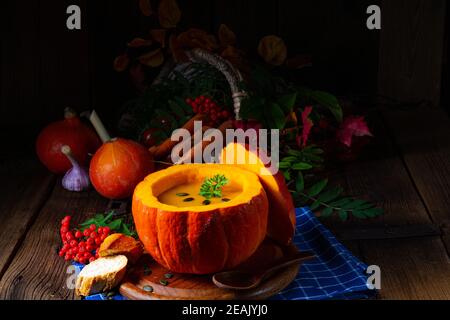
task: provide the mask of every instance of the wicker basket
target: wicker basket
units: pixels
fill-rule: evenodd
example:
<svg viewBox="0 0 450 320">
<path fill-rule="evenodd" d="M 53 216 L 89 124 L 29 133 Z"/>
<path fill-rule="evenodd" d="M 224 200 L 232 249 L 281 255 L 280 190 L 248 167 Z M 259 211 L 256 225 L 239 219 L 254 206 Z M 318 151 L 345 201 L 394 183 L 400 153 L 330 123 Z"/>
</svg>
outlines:
<svg viewBox="0 0 450 320">
<path fill-rule="evenodd" d="M 224 75 L 230 87 L 233 101 L 233 107 L 235 118 L 236 120 L 240 120 L 240 108 L 242 99 L 247 95 L 244 91 L 240 90 L 239 85 L 243 80 L 241 73 L 229 62 L 216 54 L 198 48 L 186 52 L 189 62 L 177 64 L 172 60 L 165 64 L 157 78 L 155 79 L 154 84 L 158 83 L 165 78 L 170 78 L 174 76 L 174 70 L 188 77 L 189 75 L 191 63 L 201 63 L 210 65 L 214 67 Z"/>
</svg>

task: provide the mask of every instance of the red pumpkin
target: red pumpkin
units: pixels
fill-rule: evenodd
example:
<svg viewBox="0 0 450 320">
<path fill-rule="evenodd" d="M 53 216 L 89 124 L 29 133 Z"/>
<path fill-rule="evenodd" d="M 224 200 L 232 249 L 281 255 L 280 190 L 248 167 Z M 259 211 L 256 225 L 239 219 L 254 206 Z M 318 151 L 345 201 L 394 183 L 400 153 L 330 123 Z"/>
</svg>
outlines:
<svg viewBox="0 0 450 320">
<path fill-rule="evenodd" d="M 155 169 L 152 156 L 148 150 L 141 145 L 133 141 L 119 138 L 105 142 L 101 148 L 96 152 L 91 161 L 89 174 L 92 184 L 97 191 L 103 196 L 110 199 L 121 199 L 126 198 L 132 195 L 135 187 L 140 182 Z"/>
<path fill-rule="evenodd" d="M 88 161 L 88 153 L 94 153 L 100 147 L 101 142 L 95 131 L 81 121 L 77 114 L 71 108 L 66 108 L 65 113 L 65 119 L 52 123 L 42 130 L 37 139 L 36 144 L 36 152 L 41 162 L 52 172 L 58 174 L 62 174 L 68 171 L 72 166 L 70 162 L 67 158 L 61 151 L 61 147 L 65 145 L 69 146 L 75 159 L 82 165 L 86 165 Z"/>
</svg>

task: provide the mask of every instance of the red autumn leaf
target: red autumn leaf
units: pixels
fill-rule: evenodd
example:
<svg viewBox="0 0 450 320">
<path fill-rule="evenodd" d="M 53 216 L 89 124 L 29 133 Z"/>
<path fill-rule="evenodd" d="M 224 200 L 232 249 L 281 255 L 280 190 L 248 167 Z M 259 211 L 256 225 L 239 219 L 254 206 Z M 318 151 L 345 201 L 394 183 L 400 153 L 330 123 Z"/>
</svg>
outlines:
<svg viewBox="0 0 450 320">
<path fill-rule="evenodd" d="M 179 63 L 187 62 L 189 60 L 180 43 L 177 36 L 173 34 L 172 34 L 169 39 L 169 44 L 170 50 L 175 61 Z"/>
<path fill-rule="evenodd" d="M 164 56 L 161 49 L 159 48 L 152 51 L 142 55 L 138 58 L 140 63 L 146 66 L 151 67 L 159 67 L 164 61 Z"/>
<path fill-rule="evenodd" d="M 154 13 L 153 12 L 151 5 L 150 0 L 139 0 L 139 7 L 141 11 L 144 16 L 150 16 Z"/>
<path fill-rule="evenodd" d="M 353 137 L 358 136 L 356 137 L 369 136 L 373 136 L 369 129 L 367 124 L 363 116 L 357 117 L 359 116 L 351 116 L 344 119 L 344 120 L 337 132 L 337 139 L 342 143 L 348 147 L 351 147 Z"/>
<path fill-rule="evenodd" d="M 218 35 L 219 41 L 221 45 L 221 46 L 225 47 L 230 46 L 234 46 L 236 43 L 236 37 L 235 33 L 224 24 L 221 24 L 219 28 Z"/>
<path fill-rule="evenodd" d="M 310 118 L 309 117 L 312 111 L 312 106 L 306 106 L 304 110 L 301 115 L 303 127 L 301 136 L 297 136 L 297 144 L 301 147 L 306 147 L 307 142 L 312 128 L 314 124 Z"/>
<path fill-rule="evenodd" d="M 145 46 L 151 46 L 152 42 L 151 40 L 147 40 L 142 38 L 134 38 L 134 39 L 126 45 L 131 48 L 137 48 Z"/>
<path fill-rule="evenodd" d="M 285 62 L 287 55 L 287 48 L 283 39 L 273 35 L 263 37 L 260 41 L 257 49 L 260 56 L 264 59 L 266 63 L 276 66 L 280 66 Z"/>
<path fill-rule="evenodd" d="M 128 67 L 129 63 L 129 58 L 127 54 L 123 54 L 115 58 L 114 63 L 114 69 L 119 72 L 122 72 Z"/>
<path fill-rule="evenodd" d="M 161 0 L 161 1 L 158 8 L 158 14 L 160 25 L 164 28 L 168 29 L 171 28 L 175 28 L 180 20 L 181 16 L 181 12 L 176 1 L 177 0 Z"/>
<path fill-rule="evenodd" d="M 151 31 L 150 29 L 150 34 L 153 40 L 161 45 L 162 48 L 164 48 L 166 43 L 165 42 L 166 34 L 166 30 L 164 29 L 152 29 Z"/>
</svg>

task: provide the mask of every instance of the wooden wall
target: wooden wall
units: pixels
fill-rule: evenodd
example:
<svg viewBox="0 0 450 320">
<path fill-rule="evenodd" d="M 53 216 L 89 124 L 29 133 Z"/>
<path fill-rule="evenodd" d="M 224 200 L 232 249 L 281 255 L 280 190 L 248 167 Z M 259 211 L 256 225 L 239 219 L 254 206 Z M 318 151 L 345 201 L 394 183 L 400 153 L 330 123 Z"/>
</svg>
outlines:
<svg viewBox="0 0 450 320">
<path fill-rule="evenodd" d="M 383 27 L 381 33 L 379 71 L 379 93 L 399 101 L 409 103 L 416 103 L 422 100 L 434 106 L 440 105 L 440 98 L 444 51 L 446 7 L 446 0 L 397 0 L 383 2 Z"/>
<path fill-rule="evenodd" d="M 72 106 L 80 111 L 95 107 L 109 125 L 113 126 L 117 111 L 134 92 L 126 76 L 114 72 L 112 66 L 113 58 L 123 50 L 127 41 L 146 30 L 148 21 L 138 11 L 137 0 L 28 0 L 24 1 L 1 1 L 0 92 L 0 135 L 7 136 L 13 134 L 26 136 L 22 141 L 31 145 L 38 130 L 51 120 L 60 118 L 64 106 Z M 253 52 L 261 36 L 273 33 L 285 38 L 290 54 L 301 53 L 311 53 L 315 67 L 303 74 L 302 79 L 310 85 L 344 95 L 374 95 L 377 89 L 379 31 L 369 31 L 366 27 L 366 9 L 368 5 L 382 2 L 377 0 L 292 1 L 284 0 L 178 0 L 183 13 L 183 23 L 188 26 L 196 26 L 215 32 L 221 23 L 225 23 L 237 33 L 241 47 Z M 65 28 L 66 9 L 69 4 L 79 4 L 82 10 L 82 31 L 70 31 Z M 417 16 L 426 22 L 435 18 L 433 14 L 441 8 L 436 4 L 445 0 L 433 0 L 434 5 L 422 6 L 431 13 Z M 434 82 L 424 89 L 427 95 L 436 94 L 436 86 Z M 425 39 L 419 38 L 416 47 L 421 48 L 420 40 L 429 45 L 431 36 L 428 32 Z M 418 0 L 410 1 L 392 0 L 402 2 L 404 7 L 413 2 L 428 2 Z M 391 51 L 384 49 L 380 53 L 392 55 Z M 419 59 L 424 58 L 419 53 L 413 56 Z M 423 69 L 416 75 L 423 76 Z M 438 67 L 433 63 L 433 71 Z M 438 27 L 438 21 L 432 25 Z"/>
</svg>

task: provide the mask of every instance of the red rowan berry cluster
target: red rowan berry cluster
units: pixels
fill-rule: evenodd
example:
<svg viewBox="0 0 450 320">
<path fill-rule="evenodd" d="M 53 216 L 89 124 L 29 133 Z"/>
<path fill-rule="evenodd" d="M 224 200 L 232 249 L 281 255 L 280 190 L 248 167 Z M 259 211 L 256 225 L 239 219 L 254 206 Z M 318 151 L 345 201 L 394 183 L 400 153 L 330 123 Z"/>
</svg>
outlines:
<svg viewBox="0 0 450 320">
<path fill-rule="evenodd" d="M 70 224 L 71 216 L 65 216 L 61 222 L 60 234 L 63 245 L 59 253 L 59 257 L 64 257 L 66 261 L 72 260 L 84 264 L 92 262 L 98 258 L 98 251 L 100 246 L 103 241 L 110 233 L 110 228 L 106 226 L 104 227 L 98 227 L 94 224 L 82 231 L 74 229 L 75 230 L 70 230 Z"/>
<path fill-rule="evenodd" d="M 186 99 L 186 103 L 192 107 L 194 113 L 206 114 L 214 121 L 223 121 L 229 119 L 231 113 L 221 107 L 215 102 L 209 98 L 202 95 L 196 98 L 192 99 L 190 98 Z"/>
</svg>

